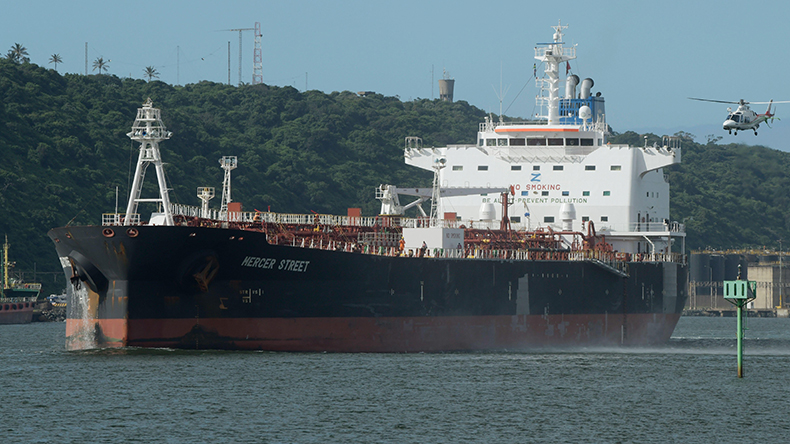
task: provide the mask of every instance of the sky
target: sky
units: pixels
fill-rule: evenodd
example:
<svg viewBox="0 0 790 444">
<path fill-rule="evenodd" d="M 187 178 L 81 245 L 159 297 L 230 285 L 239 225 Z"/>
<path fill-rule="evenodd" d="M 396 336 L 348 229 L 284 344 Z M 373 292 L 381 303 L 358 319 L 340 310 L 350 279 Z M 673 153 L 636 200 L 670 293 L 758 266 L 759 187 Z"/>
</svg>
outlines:
<svg viewBox="0 0 790 444">
<path fill-rule="evenodd" d="M 99 56 L 109 61 L 109 73 L 122 77 L 144 78 L 144 68 L 153 65 L 164 82 L 183 85 L 204 80 L 228 83 L 228 45 L 230 41 L 230 82 L 239 84 L 239 33 L 227 29 L 250 28 L 261 22 L 263 77 L 266 84 L 324 91 L 372 91 L 404 100 L 439 97 L 438 81 L 446 70 L 455 81 L 454 98 L 498 115 L 500 103 L 507 116 L 528 117 L 539 111 L 535 106 L 537 90 L 531 79 L 535 44 L 551 41 L 554 24 L 567 24 L 564 42 L 577 45 L 577 59 L 571 62 L 572 71 L 582 78 L 590 77 L 606 101 L 607 122 L 616 132 L 632 131 L 662 135 L 685 131 L 695 135 L 698 142 L 705 142 L 709 134 L 723 137 L 720 143 L 737 142 L 790 150 L 790 104 L 779 104 L 773 130 L 761 126 L 756 137 L 750 131 L 731 136 L 721 129 L 728 105 L 690 101 L 688 97 L 749 101 L 790 100 L 788 44 L 790 40 L 790 2 L 770 0 L 756 2 L 728 1 L 530 1 L 501 0 L 497 2 L 409 0 L 388 1 L 206 0 L 141 2 L 29 0 L 4 4 L 0 30 L 0 54 L 4 55 L 15 42 L 27 47 L 31 62 L 54 69 L 49 57 L 58 53 L 64 61 L 56 68 L 62 73 L 85 73 L 85 46 L 88 42 L 88 74 L 94 74 L 92 64 Z M 242 31 L 242 81 L 252 82 L 254 33 Z M 752 108 L 762 114 L 766 105 L 756 105 Z"/>
</svg>

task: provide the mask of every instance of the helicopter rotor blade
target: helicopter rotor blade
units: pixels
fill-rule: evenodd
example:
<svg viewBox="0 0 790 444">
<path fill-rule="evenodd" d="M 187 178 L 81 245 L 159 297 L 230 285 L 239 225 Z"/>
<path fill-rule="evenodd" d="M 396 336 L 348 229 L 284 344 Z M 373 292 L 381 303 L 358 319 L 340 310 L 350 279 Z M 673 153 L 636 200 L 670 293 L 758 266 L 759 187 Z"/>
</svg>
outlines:
<svg viewBox="0 0 790 444">
<path fill-rule="evenodd" d="M 688 97 L 688 99 L 707 102 L 721 103 L 730 104 L 741 104 L 742 101 L 726 101 L 709 99 L 699 98 Z M 750 102 L 742 102 L 746 104 Z"/>
</svg>

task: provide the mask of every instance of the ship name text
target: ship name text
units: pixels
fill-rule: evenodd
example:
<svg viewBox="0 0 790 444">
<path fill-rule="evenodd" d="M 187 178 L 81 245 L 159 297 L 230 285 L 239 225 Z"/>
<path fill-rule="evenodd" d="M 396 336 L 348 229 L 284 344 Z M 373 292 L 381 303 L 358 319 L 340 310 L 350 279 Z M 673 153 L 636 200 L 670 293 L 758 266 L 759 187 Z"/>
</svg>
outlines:
<svg viewBox="0 0 790 444">
<path fill-rule="evenodd" d="M 306 272 L 310 261 L 285 259 L 278 260 L 273 258 L 264 258 L 248 256 L 242 261 L 241 265 L 246 267 L 255 268 L 267 269 L 271 270 L 276 268 L 278 270 L 294 272 Z"/>
</svg>

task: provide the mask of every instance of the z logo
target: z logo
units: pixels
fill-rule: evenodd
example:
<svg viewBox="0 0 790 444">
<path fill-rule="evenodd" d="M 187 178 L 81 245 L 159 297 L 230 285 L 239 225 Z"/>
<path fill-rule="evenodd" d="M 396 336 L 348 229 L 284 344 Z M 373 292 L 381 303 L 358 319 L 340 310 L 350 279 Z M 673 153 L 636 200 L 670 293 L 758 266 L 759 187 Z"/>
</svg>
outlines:
<svg viewBox="0 0 790 444">
<path fill-rule="evenodd" d="M 541 173 L 532 173 L 532 177 L 531 182 L 539 182 L 541 181 L 540 178 Z"/>
</svg>

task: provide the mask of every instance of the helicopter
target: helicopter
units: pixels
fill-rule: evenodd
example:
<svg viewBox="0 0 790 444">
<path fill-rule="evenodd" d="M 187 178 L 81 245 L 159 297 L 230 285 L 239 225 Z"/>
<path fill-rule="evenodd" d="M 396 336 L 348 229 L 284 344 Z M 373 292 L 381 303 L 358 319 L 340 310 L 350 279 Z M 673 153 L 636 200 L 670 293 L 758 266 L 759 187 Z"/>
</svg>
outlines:
<svg viewBox="0 0 790 444">
<path fill-rule="evenodd" d="M 696 98 L 688 97 L 693 100 L 720 103 L 737 104 L 738 108 L 733 113 L 732 108 L 728 107 L 728 115 L 726 119 L 723 123 L 723 129 L 736 136 L 739 130 L 753 130 L 756 136 L 760 124 L 764 122 L 768 125 L 768 120 L 778 119 L 771 111 L 772 104 L 777 103 L 790 103 L 789 101 L 749 102 L 742 99 L 736 102 Z M 748 104 L 768 104 L 768 108 L 764 114 L 759 114 L 749 108 Z"/>
</svg>

